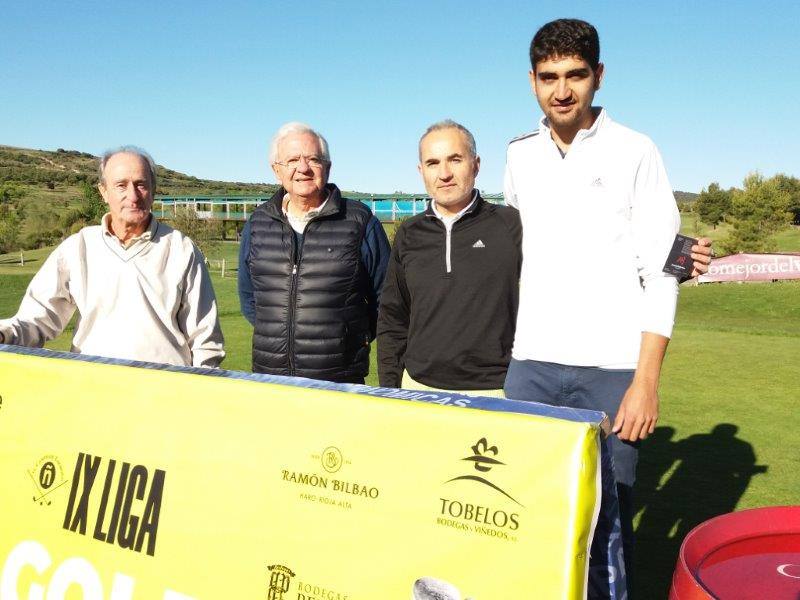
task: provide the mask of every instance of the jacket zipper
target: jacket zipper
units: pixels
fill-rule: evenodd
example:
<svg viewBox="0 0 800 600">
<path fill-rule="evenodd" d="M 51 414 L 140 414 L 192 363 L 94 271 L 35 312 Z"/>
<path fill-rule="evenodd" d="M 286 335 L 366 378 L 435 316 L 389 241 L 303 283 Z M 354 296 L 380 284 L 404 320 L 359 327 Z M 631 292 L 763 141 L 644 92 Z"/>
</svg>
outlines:
<svg viewBox="0 0 800 600">
<path fill-rule="evenodd" d="M 295 336 L 295 328 L 294 315 L 296 311 L 297 287 L 299 264 L 302 260 L 302 254 L 298 261 L 297 256 L 298 250 L 296 234 L 290 224 L 286 223 L 292 235 L 292 270 L 290 284 L 289 329 L 288 351 L 290 375 L 295 376 L 294 346 Z M 304 240 L 307 233 L 312 222 L 318 219 L 319 214 L 306 223 L 306 226 L 303 232 Z"/>
<path fill-rule="evenodd" d="M 446 273 L 451 273 L 452 271 L 451 255 L 452 241 L 452 231 L 456 224 L 458 222 L 465 216 L 473 211 L 471 210 L 448 224 L 444 220 L 439 218 L 434 214 L 428 215 L 432 218 L 440 222 L 445 229 L 446 234 L 445 255 L 445 261 Z"/>
<path fill-rule="evenodd" d="M 298 267 L 297 260 L 297 242 L 294 230 L 289 225 L 292 238 L 292 270 L 290 284 L 290 298 L 288 320 L 288 355 L 290 375 L 295 376 L 294 348 L 294 340 L 295 330 L 294 315 L 296 308 L 296 295 Z"/>
<path fill-rule="evenodd" d="M 454 223 L 447 224 L 443 223 L 445 227 L 446 233 L 446 272 L 450 274 L 452 269 L 451 262 L 451 241 L 452 227 Z"/>
</svg>

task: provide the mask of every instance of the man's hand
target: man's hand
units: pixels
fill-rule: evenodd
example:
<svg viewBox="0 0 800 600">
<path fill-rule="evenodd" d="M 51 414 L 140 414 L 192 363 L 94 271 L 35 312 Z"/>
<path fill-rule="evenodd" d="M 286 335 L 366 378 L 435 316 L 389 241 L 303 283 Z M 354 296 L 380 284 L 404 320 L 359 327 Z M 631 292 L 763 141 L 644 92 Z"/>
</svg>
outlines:
<svg viewBox="0 0 800 600">
<path fill-rule="evenodd" d="M 697 244 L 693 245 L 691 257 L 693 260 L 693 270 L 690 277 L 695 277 L 699 275 L 704 274 L 708 271 L 708 266 L 714 256 L 714 252 L 712 248 L 712 240 L 708 238 L 699 238 Z"/>
<path fill-rule="evenodd" d="M 618 435 L 620 440 L 633 442 L 646 438 L 654 431 L 658 418 L 659 400 L 657 392 L 657 383 L 653 384 L 646 382 L 642 383 L 635 378 L 626 392 L 621 403 L 612 428 L 612 432 Z"/>
<path fill-rule="evenodd" d="M 657 392 L 661 366 L 669 340 L 665 337 L 651 332 L 642 332 L 642 338 L 639 359 L 633 379 L 622 400 L 613 424 L 612 431 L 621 440 L 634 442 L 645 438 L 654 431 L 659 415 L 659 400 Z"/>
</svg>

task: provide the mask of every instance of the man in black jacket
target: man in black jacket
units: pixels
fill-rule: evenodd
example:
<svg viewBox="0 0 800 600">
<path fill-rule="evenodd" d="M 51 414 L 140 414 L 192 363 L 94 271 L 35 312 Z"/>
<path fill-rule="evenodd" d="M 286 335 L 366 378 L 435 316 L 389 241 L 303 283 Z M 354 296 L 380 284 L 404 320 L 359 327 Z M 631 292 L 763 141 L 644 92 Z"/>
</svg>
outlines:
<svg viewBox="0 0 800 600">
<path fill-rule="evenodd" d="M 270 151 L 270 162 L 281 186 L 272 199 L 258 206 L 244 228 L 240 248 L 238 280 L 240 303 L 243 314 L 253 325 L 253 372 L 279 375 L 299 376 L 338 382 L 363 383 L 369 367 L 370 342 L 375 338 L 378 303 L 390 250 L 387 238 L 380 223 L 363 203 L 342 198 L 339 189 L 328 181 L 331 163 L 327 143 L 321 135 L 306 125 L 292 122 L 281 127 L 273 139 Z"/>
<path fill-rule="evenodd" d="M 426 387 L 502 395 L 502 388 L 511 353 L 518 300 L 518 285 L 521 263 L 521 224 L 516 209 L 487 203 L 473 187 L 480 165 L 472 134 L 460 124 L 447 120 L 431 125 L 419 141 L 419 169 L 432 200 L 426 211 L 404 222 L 397 231 L 381 300 L 378 325 L 378 372 L 381 386 L 413 388 Z"/>
</svg>

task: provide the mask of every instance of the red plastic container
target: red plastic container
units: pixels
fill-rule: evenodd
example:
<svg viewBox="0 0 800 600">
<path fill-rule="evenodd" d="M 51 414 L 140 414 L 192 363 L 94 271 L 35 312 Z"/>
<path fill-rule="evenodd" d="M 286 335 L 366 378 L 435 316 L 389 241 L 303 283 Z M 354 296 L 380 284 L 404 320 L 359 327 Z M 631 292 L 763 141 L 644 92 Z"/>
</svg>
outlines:
<svg viewBox="0 0 800 600">
<path fill-rule="evenodd" d="M 687 535 L 681 546 L 669 596 L 670 600 L 798 600 L 800 596 L 800 506 L 754 509 L 723 515 L 700 524 Z"/>
</svg>

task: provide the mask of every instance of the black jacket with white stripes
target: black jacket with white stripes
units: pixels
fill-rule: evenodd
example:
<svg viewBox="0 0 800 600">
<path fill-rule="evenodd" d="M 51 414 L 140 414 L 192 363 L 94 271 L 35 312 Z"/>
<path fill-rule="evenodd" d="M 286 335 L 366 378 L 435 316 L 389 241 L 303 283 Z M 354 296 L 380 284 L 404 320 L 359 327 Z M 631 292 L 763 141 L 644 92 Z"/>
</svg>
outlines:
<svg viewBox="0 0 800 600">
<path fill-rule="evenodd" d="M 400 387 L 404 367 L 414 380 L 432 387 L 455 390 L 502 389 L 511 354 L 518 303 L 521 262 L 521 223 L 517 209 L 487 203 L 478 195 L 474 204 L 451 228 L 448 260 L 447 229 L 430 208 L 402 223 L 396 234 L 380 304 L 378 323 L 378 369 L 380 384 L 387 387 Z"/>
</svg>

